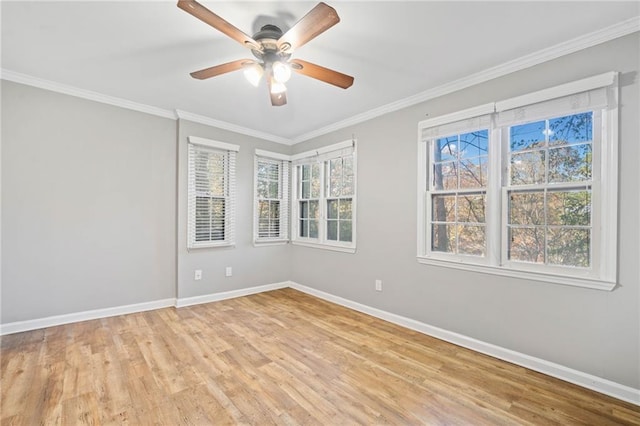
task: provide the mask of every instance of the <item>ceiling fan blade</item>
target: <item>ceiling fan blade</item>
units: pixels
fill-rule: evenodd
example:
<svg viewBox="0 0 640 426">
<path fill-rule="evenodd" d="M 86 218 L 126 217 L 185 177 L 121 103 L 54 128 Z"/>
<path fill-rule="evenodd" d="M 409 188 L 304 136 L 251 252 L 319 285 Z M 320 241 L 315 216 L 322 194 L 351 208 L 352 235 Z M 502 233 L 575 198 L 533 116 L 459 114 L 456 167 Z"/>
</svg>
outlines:
<svg viewBox="0 0 640 426">
<path fill-rule="evenodd" d="M 326 68 L 312 63 L 297 59 L 290 60 L 292 70 L 298 73 L 333 85 L 345 89 L 349 88 L 354 83 L 354 77 Z"/>
<path fill-rule="evenodd" d="M 270 95 L 272 106 L 282 106 L 286 104 L 287 103 L 286 92 L 287 91 L 283 91 L 278 93 L 274 93 L 272 92 L 272 88 L 273 82 L 271 78 L 268 78 L 267 81 L 268 88 Z"/>
<path fill-rule="evenodd" d="M 291 51 L 300 47 L 330 28 L 339 22 L 340 19 L 335 9 L 322 2 L 317 5 L 284 34 L 280 38 L 277 43 L 279 50 L 284 51 Z"/>
<path fill-rule="evenodd" d="M 197 71 L 190 73 L 191 77 L 202 80 L 223 74 L 241 69 L 247 65 L 248 65 L 256 62 L 252 60 L 242 59 L 207 68 Z"/>
<path fill-rule="evenodd" d="M 252 38 L 225 20 L 194 0 L 179 0 L 177 6 L 185 11 L 216 29 L 245 46 L 251 49 L 262 50 L 261 45 Z"/>
</svg>

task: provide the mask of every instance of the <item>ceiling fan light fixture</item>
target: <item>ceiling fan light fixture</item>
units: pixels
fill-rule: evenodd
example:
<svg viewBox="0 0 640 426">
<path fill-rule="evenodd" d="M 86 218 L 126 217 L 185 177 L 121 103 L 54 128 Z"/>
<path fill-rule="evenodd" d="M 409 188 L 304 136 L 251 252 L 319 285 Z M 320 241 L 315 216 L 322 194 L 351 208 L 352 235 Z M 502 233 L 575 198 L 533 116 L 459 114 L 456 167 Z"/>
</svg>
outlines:
<svg viewBox="0 0 640 426">
<path fill-rule="evenodd" d="M 275 61 L 272 66 L 273 78 L 275 82 L 280 83 L 286 83 L 290 79 L 291 75 L 291 68 L 288 63 L 281 61 Z"/>
<path fill-rule="evenodd" d="M 264 68 L 260 65 L 262 64 L 255 63 L 245 66 L 244 73 L 245 78 L 254 86 L 257 88 L 264 73 Z"/>
<path fill-rule="evenodd" d="M 282 83 L 275 81 L 273 81 L 271 85 L 270 90 L 271 94 L 275 94 L 273 95 L 280 94 L 286 92 L 286 86 Z"/>
</svg>

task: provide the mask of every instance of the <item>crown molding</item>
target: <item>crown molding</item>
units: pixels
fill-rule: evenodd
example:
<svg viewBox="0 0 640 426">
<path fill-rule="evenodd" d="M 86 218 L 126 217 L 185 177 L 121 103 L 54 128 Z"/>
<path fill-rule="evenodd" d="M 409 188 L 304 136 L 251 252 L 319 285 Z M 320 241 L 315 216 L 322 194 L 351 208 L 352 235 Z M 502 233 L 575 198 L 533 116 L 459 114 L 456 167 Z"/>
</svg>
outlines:
<svg viewBox="0 0 640 426">
<path fill-rule="evenodd" d="M 640 31 L 640 15 L 605 28 L 558 44 L 484 70 L 468 76 L 433 88 L 415 95 L 382 106 L 301 135 L 293 139 L 293 145 L 353 125 L 448 94 L 500 77 L 582 50 L 603 43 Z"/>
<path fill-rule="evenodd" d="M 131 110 L 137 111 L 165 118 L 176 119 L 175 112 L 144 104 L 139 103 L 125 99 L 111 96 L 43 79 L 5 69 L 0 69 L 0 76 L 1 79 L 31 86 L 76 97 L 94 101 Z"/>
<path fill-rule="evenodd" d="M 180 119 L 186 120 L 238 133 L 286 145 L 292 145 L 293 141 L 289 139 L 267 133 L 252 129 L 204 116 L 180 110 L 175 110 L 176 116 Z"/>
<path fill-rule="evenodd" d="M 417 94 L 353 116 L 324 127 L 302 134 L 292 139 L 286 138 L 200 115 L 180 110 L 171 111 L 87 90 L 82 89 L 4 69 L 0 69 L 0 78 L 6 80 L 120 107 L 166 118 L 187 120 L 254 137 L 286 145 L 293 145 L 350 126 L 451 93 L 576 52 L 606 42 L 640 31 L 640 16 L 636 16 L 605 28 L 570 40 L 462 78 L 433 88 Z"/>
</svg>

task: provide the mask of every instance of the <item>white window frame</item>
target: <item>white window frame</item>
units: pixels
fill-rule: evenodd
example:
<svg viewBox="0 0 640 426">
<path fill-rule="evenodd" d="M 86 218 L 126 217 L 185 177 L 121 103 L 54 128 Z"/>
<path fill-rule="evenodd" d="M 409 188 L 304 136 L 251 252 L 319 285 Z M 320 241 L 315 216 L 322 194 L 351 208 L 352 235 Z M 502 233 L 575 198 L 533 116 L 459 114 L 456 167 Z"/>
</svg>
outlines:
<svg viewBox="0 0 640 426">
<path fill-rule="evenodd" d="M 235 246 L 235 220 L 236 198 L 235 169 L 236 155 L 240 146 L 193 136 L 188 136 L 188 167 L 187 192 L 188 196 L 187 227 L 187 249 L 192 249 Z M 195 231 L 196 211 L 196 198 L 195 171 L 192 162 L 192 153 L 198 150 L 215 153 L 224 154 L 224 197 L 225 201 L 224 234 L 224 240 L 218 240 L 196 241 Z"/>
<path fill-rule="evenodd" d="M 420 263 L 511 277 L 611 291 L 617 282 L 618 130 L 618 72 L 609 72 L 536 92 L 442 116 L 420 122 L 418 128 L 418 225 L 417 258 Z M 589 184 L 592 189 L 592 217 L 591 264 L 589 268 L 579 268 L 533 264 L 507 260 L 507 219 L 508 163 L 506 159 L 508 141 L 506 136 L 509 125 L 578 113 L 585 111 L 595 111 L 594 116 L 601 120 L 601 126 L 597 127 L 594 119 L 593 131 L 594 135 L 593 147 L 592 180 Z M 450 132 L 466 133 L 468 129 L 477 130 L 477 121 L 490 116 L 489 133 L 489 155 L 487 199 L 486 204 L 486 226 L 487 238 L 486 257 L 468 256 L 431 251 L 431 209 L 428 179 L 429 173 L 429 147 L 436 138 Z M 585 101 L 588 106 L 580 111 L 580 103 Z M 522 119 L 525 109 L 529 115 Z M 604 107 L 599 104 L 600 99 L 605 103 Z"/>
<path fill-rule="evenodd" d="M 357 163 L 356 140 L 354 139 L 323 147 L 315 150 L 292 155 L 292 173 L 291 234 L 291 240 L 292 244 L 335 251 L 350 253 L 355 253 L 356 249 L 357 223 Z M 352 201 L 352 242 L 333 241 L 326 238 L 327 230 L 327 200 L 336 198 L 328 196 L 328 178 L 327 165 L 330 160 L 352 155 L 353 160 L 353 168 L 354 190 Z M 307 164 L 319 164 L 320 194 L 318 200 L 319 217 L 318 224 L 318 238 L 300 237 L 299 211 L 300 191 L 298 180 L 299 176 L 298 166 Z"/>
<path fill-rule="evenodd" d="M 254 180 L 253 241 L 255 246 L 265 246 L 270 245 L 285 244 L 289 242 L 289 232 L 290 228 L 289 217 L 290 207 L 289 203 L 290 197 L 290 193 L 289 189 L 290 185 L 291 156 L 283 154 L 257 149 L 256 148 L 254 159 Z M 259 234 L 259 202 L 264 199 L 258 198 L 258 165 L 260 161 L 272 162 L 279 165 L 278 179 L 279 195 L 278 199 L 268 199 L 269 201 L 278 200 L 280 205 L 279 230 L 280 235 L 277 237 L 261 237 Z"/>
</svg>

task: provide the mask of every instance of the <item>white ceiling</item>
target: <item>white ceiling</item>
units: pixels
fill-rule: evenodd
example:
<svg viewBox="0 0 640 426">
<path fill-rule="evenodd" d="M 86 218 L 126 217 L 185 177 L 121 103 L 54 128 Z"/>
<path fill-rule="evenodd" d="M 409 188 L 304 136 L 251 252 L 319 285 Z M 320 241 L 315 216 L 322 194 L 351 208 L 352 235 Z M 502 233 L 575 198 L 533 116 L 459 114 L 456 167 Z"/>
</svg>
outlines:
<svg viewBox="0 0 640 426">
<path fill-rule="evenodd" d="M 233 60 L 253 57 L 249 50 L 178 8 L 175 1 L 104 2 L 88 1 L 55 2 L 9 1 L 2 0 L 2 73 L 24 75 L 171 111 L 179 110 L 220 121 L 279 141 L 296 141 L 337 123 L 348 121 L 466 77 L 613 26 L 640 15 L 640 1 L 520 2 L 350 1 L 326 0 L 339 14 L 341 22 L 296 51 L 293 56 L 354 76 L 356 81 L 351 88 L 344 90 L 295 73 L 288 84 L 288 104 L 282 107 L 271 107 L 266 87 L 252 87 L 239 71 L 202 81 L 190 78 L 189 72 Z M 253 34 L 264 23 L 275 23 L 287 29 L 318 3 L 302 1 L 225 2 L 201 0 L 202 4 L 246 33 Z"/>
</svg>

